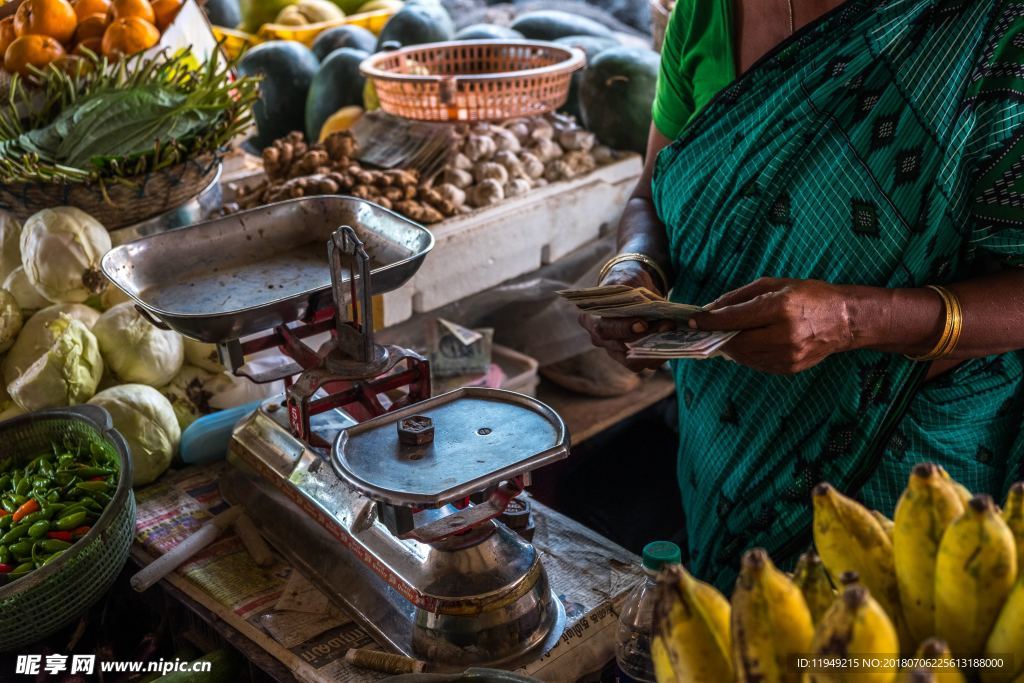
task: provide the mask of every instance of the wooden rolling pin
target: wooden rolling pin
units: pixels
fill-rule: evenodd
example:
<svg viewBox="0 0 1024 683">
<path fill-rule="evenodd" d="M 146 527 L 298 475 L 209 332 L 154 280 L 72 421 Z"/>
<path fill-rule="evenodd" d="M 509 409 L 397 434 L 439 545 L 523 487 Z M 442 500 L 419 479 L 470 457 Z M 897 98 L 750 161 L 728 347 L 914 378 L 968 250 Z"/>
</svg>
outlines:
<svg viewBox="0 0 1024 683">
<path fill-rule="evenodd" d="M 170 551 L 159 557 L 131 577 L 130 583 L 134 590 L 143 592 L 176 569 L 202 549 L 212 543 L 222 532 L 233 524 L 245 510 L 242 506 L 232 506 L 214 517 L 191 535 L 180 542 Z"/>
</svg>

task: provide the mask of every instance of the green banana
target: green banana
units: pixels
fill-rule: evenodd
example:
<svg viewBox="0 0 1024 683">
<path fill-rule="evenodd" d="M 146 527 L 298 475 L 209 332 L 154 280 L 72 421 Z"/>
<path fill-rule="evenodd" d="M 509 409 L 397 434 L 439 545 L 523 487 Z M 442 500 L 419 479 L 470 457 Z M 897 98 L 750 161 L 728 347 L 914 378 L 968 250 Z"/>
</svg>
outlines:
<svg viewBox="0 0 1024 683">
<path fill-rule="evenodd" d="M 1014 537 L 1017 550 L 1018 563 L 1018 571 L 1024 566 L 1024 482 L 1016 482 L 1010 487 L 1002 514 Z"/>
<path fill-rule="evenodd" d="M 652 642 L 652 658 L 658 683 L 726 683 L 733 680 L 730 633 L 730 604 L 714 587 L 695 579 L 680 565 L 671 565 L 661 571 L 657 584 L 654 632 Z"/>
<path fill-rule="evenodd" d="M 812 646 L 815 656 L 826 658 L 838 657 L 861 661 L 870 658 L 894 658 L 899 653 L 899 643 L 896 630 L 890 618 L 865 586 L 855 583 L 844 588 L 840 598 L 834 602 L 816 629 Z M 811 683 L 892 683 L 896 678 L 897 672 L 892 669 L 868 669 L 856 666 L 846 668 L 822 669 L 810 675 Z"/>
<path fill-rule="evenodd" d="M 940 541 L 946 528 L 963 513 L 963 506 L 954 489 L 933 464 L 922 463 L 915 466 L 910 475 L 908 485 L 897 503 L 894 526 L 894 546 L 895 568 L 901 606 L 913 642 L 919 642 L 935 633 L 935 563 Z"/>
<path fill-rule="evenodd" d="M 813 494 L 813 531 L 815 546 L 830 574 L 837 577 L 848 571 L 856 572 L 862 582 L 895 623 L 901 620 L 899 593 L 895 573 L 893 543 L 876 518 L 863 506 L 838 492 L 830 484 L 822 483 L 815 487 Z"/>
<path fill-rule="evenodd" d="M 932 680 L 936 683 L 966 683 L 966 679 L 952 663 L 952 655 L 948 646 L 945 642 L 937 638 L 929 638 L 921 643 L 915 655 L 919 659 L 935 660 L 947 663 L 931 668 Z"/>
<path fill-rule="evenodd" d="M 776 568 L 765 550 L 759 548 L 748 551 L 743 555 L 740 572 L 732 598 L 732 626 L 734 665 L 738 683 L 800 683 L 804 675 L 795 665 L 797 656 L 806 655 L 810 650 L 814 632 L 812 617 L 801 591 L 790 578 Z"/>
<path fill-rule="evenodd" d="M 815 624 L 819 622 L 834 600 L 836 594 L 820 557 L 812 551 L 801 554 L 794 572 L 794 581 L 801 591 Z"/>
<path fill-rule="evenodd" d="M 935 570 L 935 613 L 936 635 L 946 641 L 956 656 L 972 656 L 982 651 L 1003 603 L 1013 587 L 1017 574 L 1017 554 L 1012 534 L 989 495 L 979 495 L 972 498 L 963 514 L 946 529 L 939 546 Z"/>
<path fill-rule="evenodd" d="M 980 670 L 981 680 L 985 683 L 1002 683 L 1013 680 L 1015 675 L 1024 675 L 1024 576 L 1017 581 L 1001 609 L 985 645 L 984 651 L 985 657 L 994 659 L 1001 658 L 1010 665 L 1004 669 L 987 668 Z"/>
</svg>

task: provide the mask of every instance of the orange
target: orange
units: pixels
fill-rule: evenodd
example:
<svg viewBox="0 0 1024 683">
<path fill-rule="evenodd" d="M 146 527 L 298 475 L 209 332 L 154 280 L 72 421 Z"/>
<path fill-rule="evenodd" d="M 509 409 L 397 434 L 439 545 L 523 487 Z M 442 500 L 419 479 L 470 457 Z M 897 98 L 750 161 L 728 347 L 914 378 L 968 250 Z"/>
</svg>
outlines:
<svg viewBox="0 0 1024 683">
<path fill-rule="evenodd" d="M 154 25 L 138 17 L 115 20 L 105 31 L 102 40 L 102 54 L 111 58 L 131 55 L 150 48 L 157 44 L 160 38 L 160 33 Z"/>
<path fill-rule="evenodd" d="M 101 39 L 104 34 L 107 25 L 106 20 L 106 15 L 102 14 L 92 14 L 80 20 L 74 35 L 74 43 L 77 44 L 89 38 L 96 38 Z"/>
<path fill-rule="evenodd" d="M 26 0 L 19 6 L 14 18 L 14 28 L 19 37 L 30 35 L 40 35 L 52 37 L 61 43 L 67 43 L 72 38 L 77 22 L 77 17 L 74 9 L 67 0 Z"/>
<path fill-rule="evenodd" d="M 72 0 L 72 5 L 74 8 L 77 16 L 80 21 L 93 14 L 106 14 L 109 8 L 110 4 L 109 0 Z"/>
<path fill-rule="evenodd" d="M 116 20 L 132 18 L 137 18 L 145 20 L 150 24 L 156 24 L 156 18 L 153 8 L 147 0 L 112 0 L 108 12 L 108 19 L 112 22 Z"/>
<path fill-rule="evenodd" d="M 0 56 L 1 58 L 9 45 L 14 41 L 17 36 L 14 27 L 14 17 L 10 16 L 0 20 Z"/>
<path fill-rule="evenodd" d="M 4 59 L 4 68 L 9 72 L 29 75 L 29 65 L 43 68 L 65 54 L 63 47 L 57 40 L 49 36 L 41 35 L 27 35 L 19 37 L 12 42 L 5 52 Z"/>
<path fill-rule="evenodd" d="M 156 25 L 162 33 L 174 20 L 183 5 L 183 0 L 153 0 L 151 5 L 156 17 Z"/>
<path fill-rule="evenodd" d="M 73 54 L 82 56 L 86 56 L 88 54 L 85 50 L 87 49 L 97 56 L 102 55 L 102 38 L 87 38 L 79 42 L 78 42 L 73 51 Z"/>
</svg>

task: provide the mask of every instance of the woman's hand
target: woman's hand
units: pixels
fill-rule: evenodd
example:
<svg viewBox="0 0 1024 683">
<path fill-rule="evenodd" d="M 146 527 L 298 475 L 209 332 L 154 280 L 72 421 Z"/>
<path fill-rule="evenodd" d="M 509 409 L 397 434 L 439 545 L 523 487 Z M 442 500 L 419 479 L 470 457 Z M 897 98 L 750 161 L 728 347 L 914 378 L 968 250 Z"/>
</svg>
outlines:
<svg viewBox="0 0 1024 683">
<path fill-rule="evenodd" d="M 774 374 L 793 374 L 813 367 L 832 354 L 856 348 L 857 328 L 853 311 L 862 309 L 861 290 L 866 288 L 833 285 L 822 281 L 764 278 L 726 294 L 711 304 L 709 311 L 695 315 L 689 323 L 692 328 L 704 330 L 742 331 L 723 347 L 723 351 L 733 360 L 754 369 Z"/>
<path fill-rule="evenodd" d="M 579 318 L 580 324 L 589 332 L 593 345 L 604 349 L 614 359 L 634 372 L 660 367 L 664 361 L 655 359 L 635 360 L 626 360 L 627 349 L 625 343 L 636 341 L 652 333 L 674 329 L 674 324 L 670 321 L 648 321 L 638 318 L 600 318 L 586 314 L 580 314 Z M 600 284 L 605 285 L 625 285 L 633 287 L 645 287 L 653 292 L 661 294 L 652 276 L 639 262 L 626 261 L 612 267 Z"/>
</svg>

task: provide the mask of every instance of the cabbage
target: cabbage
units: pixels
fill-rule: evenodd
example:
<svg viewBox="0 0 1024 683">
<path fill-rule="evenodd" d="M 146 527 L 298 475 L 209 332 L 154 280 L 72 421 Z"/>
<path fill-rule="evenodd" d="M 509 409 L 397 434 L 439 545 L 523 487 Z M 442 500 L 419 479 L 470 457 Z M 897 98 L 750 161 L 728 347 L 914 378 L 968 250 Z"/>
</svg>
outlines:
<svg viewBox="0 0 1024 683">
<path fill-rule="evenodd" d="M 49 306 L 53 303 L 36 290 L 29 280 L 24 268 L 19 266 L 10 273 L 2 283 L 2 288 L 11 293 L 24 313 L 38 310 Z"/>
<path fill-rule="evenodd" d="M 43 209 L 27 219 L 21 231 L 20 244 L 22 264 L 29 281 L 44 297 L 54 302 L 83 302 L 92 295 L 99 294 L 108 283 L 100 268 L 100 260 L 111 247 L 110 237 L 105 227 L 85 212 L 75 207 L 58 207 L 51 209 Z"/>
<path fill-rule="evenodd" d="M 7 351 L 14 343 L 22 326 L 22 313 L 14 297 L 7 290 L 0 289 L 0 353 Z"/>
<path fill-rule="evenodd" d="M 218 410 L 227 409 L 267 397 L 274 391 L 269 385 L 259 385 L 247 379 L 222 372 L 211 373 L 201 368 L 186 364 L 168 385 L 160 390 L 171 402 L 180 425 L 183 430 L 200 417 Z"/>
<path fill-rule="evenodd" d="M 162 330 L 151 324 L 137 311 L 131 302 L 123 302 L 102 313 L 92 329 L 98 339 L 104 360 L 117 377 L 124 381 L 144 384 L 154 387 L 162 387 L 169 383 L 184 363 L 184 345 L 182 336 L 174 331 Z"/>
<path fill-rule="evenodd" d="M 8 391 L 19 407 L 27 411 L 72 405 L 83 403 L 93 396 L 103 372 L 103 364 L 96 338 L 81 322 L 61 313 L 57 319 L 47 323 L 46 328 L 53 341 L 49 349 L 8 385 Z"/>
<path fill-rule="evenodd" d="M 101 310 L 105 311 L 120 303 L 131 301 L 130 297 L 119 288 L 108 281 L 108 283 L 99 298 L 99 305 Z"/>
<path fill-rule="evenodd" d="M 89 404 L 101 407 L 110 413 L 114 427 L 124 438 L 128 445 L 133 465 L 133 486 L 148 484 L 153 481 L 166 470 L 179 445 L 181 433 L 173 408 L 167 398 L 154 388 L 139 384 L 125 384 L 104 390 L 89 400 Z"/>
<path fill-rule="evenodd" d="M 20 242 L 21 224 L 16 217 L 6 211 L 0 211 L 0 281 L 5 280 L 13 270 L 21 266 Z"/>
<path fill-rule="evenodd" d="M 223 372 L 227 369 L 221 364 L 217 350 L 216 345 L 197 341 L 186 337 L 184 339 L 185 362 L 210 372 Z"/>
<path fill-rule="evenodd" d="M 81 304 L 56 304 L 44 308 L 28 318 L 13 345 L 3 361 L 2 370 L 4 383 L 8 384 L 13 381 L 52 346 L 55 337 L 46 325 L 59 318 L 63 314 L 79 321 L 87 328 L 92 328 L 100 314 L 96 310 Z"/>
</svg>

